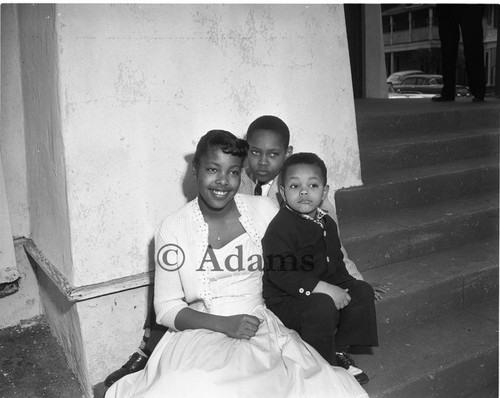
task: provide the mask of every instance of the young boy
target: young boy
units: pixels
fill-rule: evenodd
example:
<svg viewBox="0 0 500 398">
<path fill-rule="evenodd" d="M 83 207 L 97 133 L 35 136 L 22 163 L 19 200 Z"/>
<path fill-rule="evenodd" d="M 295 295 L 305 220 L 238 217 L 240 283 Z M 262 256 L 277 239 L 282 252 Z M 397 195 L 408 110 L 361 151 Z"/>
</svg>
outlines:
<svg viewBox="0 0 500 398">
<path fill-rule="evenodd" d="M 345 367 L 362 384 L 368 382 L 368 376 L 355 365 L 348 353 L 349 346 L 377 346 L 378 342 L 373 288 L 366 282 L 354 278 L 348 273 L 343 260 L 343 255 L 335 221 L 320 208 L 328 193 L 326 164 L 316 155 L 311 153 L 299 153 L 288 157 L 282 166 L 280 192 L 286 204 L 271 222 L 263 239 L 264 262 L 263 295 L 267 305 L 282 321 L 286 327 L 296 330 L 304 340 L 313 346 L 330 364 Z"/>
<path fill-rule="evenodd" d="M 269 196 L 280 208 L 283 204 L 283 199 L 278 188 L 278 177 L 285 161 L 293 152 L 293 147 L 289 145 L 290 137 L 289 129 L 285 122 L 276 116 L 264 115 L 254 120 L 248 127 L 246 137 L 249 147 L 247 159 L 247 167 L 243 170 L 239 192 L 248 194 Z M 356 279 L 364 280 L 353 261 L 349 259 L 347 253 L 342 244 L 341 248 L 344 256 L 344 262 L 349 273 Z M 331 201 L 326 196 L 322 206 L 337 223 L 336 211 Z M 383 292 L 382 288 L 377 285 L 377 299 Z"/>
</svg>

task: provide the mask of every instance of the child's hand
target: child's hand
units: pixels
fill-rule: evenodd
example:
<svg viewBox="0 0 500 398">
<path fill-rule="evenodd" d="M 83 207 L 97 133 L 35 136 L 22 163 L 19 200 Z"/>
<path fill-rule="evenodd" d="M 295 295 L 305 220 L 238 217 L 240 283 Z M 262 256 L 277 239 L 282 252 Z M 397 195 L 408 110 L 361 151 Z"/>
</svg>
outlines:
<svg viewBox="0 0 500 398">
<path fill-rule="evenodd" d="M 378 283 L 370 283 L 374 291 L 375 295 L 375 299 L 376 301 L 381 300 L 383 295 L 388 292 L 386 286 L 383 285 Z"/>
<path fill-rule="evenodd" d="M 248 340 L 255 335 L 260 325 L 261 321 L 257 317 L 245 314 L 240 314 L 242 315 L 237 315 L 224 317 L 224 322 L 223 329 L 225 334 L 229 337 L 239 339 L 244 339 Z"/>
<path fill-rule="evenodd" d="M 348 289 L 345 290 L 337 286 L 328 283 L 323 281 L 319 281 L 312 293 L 321 293 L 329 295 L 333 300 L 337 309 L 339 310 L 343 308 L 348 305 L 351 299 L 350 295 L 347 293 Z"/>
<path fill-rule="evenodd" d="M 339 287 L 331 284 L 329 290 L 331 290 L 331 292 L 326 294 L 329 294 L 335 302 L 335 305 L 338 310 L 342 309 L 348 305 L 351 299 L 350 295 L 347 293 L 349 289 L 343 289 Z"/>
</svg>

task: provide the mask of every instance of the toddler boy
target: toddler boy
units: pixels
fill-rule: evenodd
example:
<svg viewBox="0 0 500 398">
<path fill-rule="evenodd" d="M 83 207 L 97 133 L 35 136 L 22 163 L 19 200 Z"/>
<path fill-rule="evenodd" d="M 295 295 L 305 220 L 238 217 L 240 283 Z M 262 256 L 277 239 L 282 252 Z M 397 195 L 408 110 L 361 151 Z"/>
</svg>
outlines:
<svg viewBox="0 0 500 398">
<path fill-rule="evenodd" d="M 373 288 L 366 282 L 353 278 L 347 270 L 343 260 L 343 255 L 335 221 L 320 206 L 328 195 L 327 174 L 325 163 L 316 155 L 311 153 L 298 153 L 287 158 L 282 166 L 280 192 L 285 204 L 271 222 L 262 241 L 264 254 L 263 296 L 269 309 L 273 311 L 287 327 L 295 330 L 331 364 L 344 367 L 362 384 L 368 382 L 368 376 L 356 366 L 348 353 L 350 346 L 378 346 L 378 341 Z"/>
</svg>

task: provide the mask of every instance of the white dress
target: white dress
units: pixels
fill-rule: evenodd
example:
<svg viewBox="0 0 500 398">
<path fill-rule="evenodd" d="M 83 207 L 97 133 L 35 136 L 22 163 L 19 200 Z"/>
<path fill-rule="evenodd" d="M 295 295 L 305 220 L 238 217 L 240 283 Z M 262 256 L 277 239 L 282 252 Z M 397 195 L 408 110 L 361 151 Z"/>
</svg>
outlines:
<svg viewBox="0 0 500 398">
<path fill-rule="evenodd" d="M 262 320 L 256 335 L 249 340 L 230 338 L 224 334 L 204 329 L 188 330 L 180 332 L 168 331 L 157 345 L 144 370 L 124 377 L 113 385 L 106 393 L 106 398 L 116 397 L 153 398 L 167 397 L 248 398 L 280 397 L 287 398 L 327 397 L 332 398 L 367 398 L 367 394 L 354 378 L 342 368 L 330 366 L 311 346 L 303 342 L 297 333 L 285 327 L 277 317 L 265 307 L 262 297 L 262 274 L 258 271 L 247 271 L 247 259 L 259 249 L 245 232 L 222 248 L 214 251 L 223 271 L 211 271 L 210 282 L 212 297 L 211 313 L 220 315 L 251 314 Z M 237 268 L 237 253 L 242 254 L 244 271 L 229 271 L 223 266 L 227 258 L 232 269 Z"/>
</svg>

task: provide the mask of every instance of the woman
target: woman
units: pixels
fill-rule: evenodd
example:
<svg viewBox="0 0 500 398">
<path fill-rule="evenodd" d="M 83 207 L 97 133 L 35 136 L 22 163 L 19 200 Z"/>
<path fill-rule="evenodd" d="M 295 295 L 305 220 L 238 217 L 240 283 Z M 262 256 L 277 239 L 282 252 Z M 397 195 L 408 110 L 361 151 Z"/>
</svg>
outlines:
<svg viewBox="0 0 500 398">
<path fill-rule="evenodd" d="M 342 368 L 331 367 L 314 349 L 302 341 L 296 333 L 288 329 L 263 305 L 261 276 L 262 276 L 261 240 L 266 229 L 277 210 L 269 198 L 236 194 L 240 184 L 240 172 L 247 149 L 246 142 L 225 131 L 211 130 L 198 143 L 192 166 L 197 180 L 198 197 L 164 220 L 156 234 L 155 308 L 158 322 L 170 328 L 156 348 L 143 371 L 126 376 L 111 387 L 106 397 L 303 397 L 368 397 L 355 379 Z"/>
</svg>

